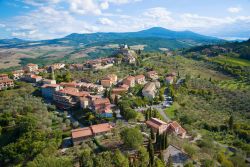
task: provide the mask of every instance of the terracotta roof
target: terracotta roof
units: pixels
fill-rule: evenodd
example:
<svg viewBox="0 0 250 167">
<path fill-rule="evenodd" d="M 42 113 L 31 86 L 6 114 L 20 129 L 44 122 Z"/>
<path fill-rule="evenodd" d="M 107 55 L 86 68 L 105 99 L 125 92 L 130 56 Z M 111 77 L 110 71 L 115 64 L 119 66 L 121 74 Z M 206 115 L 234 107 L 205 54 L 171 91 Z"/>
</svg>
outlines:
<svg viewBox="0 0 250 167">
<path fill-rule="evenodd" d="M 152 127 L 157 129 L 162 125 L 167 125 L 167 123 L 156 118 L 153 118 L 149 119 L 147 122 L 146 120 L 146 124 Z"/>
<path fill-rule="evenodd" d="M 40 76 L 34 75 L 30 75 L 31 78 L 43 78 Z"/>
<path fill-rule="evenodd" d="M 61 85 L 55 84 L 45 84 L 41 87 L 44 88 L 48 88 L 46 87 L 55 88 Z"/>
<path fill-rule="evenodd" d="M 135 77 L 133 76 L 129 76 L 126 78 L 124 79 L 127 80 L 131 81 L 135 79 Z"/>
<path fill-rule="evenodd" d="M 104 124 L 91 125 L 93 126 L 83 128 L 75 129 L 71 131 L 72 137 L 73 139 L 83 137 L 90 137 L 96 134 L 110 131 L 112 128 L 112 126 L 108 123 L 102 123 Z"/>
<path fill-rule="evenodd" d="M 88 137 L 93 135 L 92 132 L 92 130 L 88 127 L 85 128 L 75 129 L 71 131 L 73 140 L 75 138 L 84 137 Z"/>
<path fill-rule="evenodd" d="M 60 92 L 73 96 L 81 97 L 86 96 L 90 95 L 89 94 L 89 92 L 82 91 L 78 92 L 80 91 L 76 88 L 68 87 L 65 88 L 60 90 Z"/>
<path fill-rule="evenodd" d="M 100 99 L 95 99 L 93 103 L 94 103 L 94 105 L 106 104 L 110 104 L 110 102 L 108 98 L 98 98 Z"/>
<path fill-rule="evenodd" d="M 91 128 L 94 134 L 105 132 L 107 132 L 111 130 L 112 126 L 108 123 L 104 123 L 102 124 L 92 125 Z"/>
<path fill-rule="evenodd" d="M 8 78 L 6 79 L 0 80 L 0 83 L 5 83 L 12 82 L 14 81 Z"/>
<path fill-rule="evenodd" d="M 169 125 L 176 130 L 177 128 L 178 130 L 178 134 L 186 133 L 186 130 L 182 128 L 180 124 L 177 123 L 179 122 L 174 121 L 172 122 L 170 122 Z"/>
<path fill-rule="evenodd" d="M 8 77 L 8 75 L 6 74 L 0 74 L 0 77 Z"/>
</svg>

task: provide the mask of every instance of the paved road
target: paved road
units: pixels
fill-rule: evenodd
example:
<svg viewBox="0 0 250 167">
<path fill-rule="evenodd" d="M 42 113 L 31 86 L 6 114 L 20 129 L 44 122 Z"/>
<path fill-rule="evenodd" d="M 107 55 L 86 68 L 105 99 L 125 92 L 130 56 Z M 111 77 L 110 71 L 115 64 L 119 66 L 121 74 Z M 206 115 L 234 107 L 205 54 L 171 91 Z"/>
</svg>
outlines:
<svg viewBox="0 0 250 167">
<path fill-rule="evenodd" d="M 167 121 L 167 122 L 171 120 L 165 113 L 163 108 L 162 110 L 162 105 L 160 104 L 158 105 L 154 105 L 145 107 L 141 107 L 137 109 L 134 110 L 141 112 L 142 111 L 148 110 L 146 109 L 150 108 L 154 108 L 157 109 L 165 121 Z"/>
<path fill-rule="evenodd" d="M 171 121 L 171 120 L 166 114 L 164 111 L 165 110 L 165 106 L 163 109 L 163 104 L 166 103 L 168 103 L 167 98 L 167 88 L 164 93 L 164 101 L 157 105 L 154 105 L 145 107 L 141 107 L 137 109 L 134 110 L 141 112 L 142 111 L 144 111 L 151 107 L 152 108 L 153 108 L 157 109 L 165 121 Z"/>
</svg>

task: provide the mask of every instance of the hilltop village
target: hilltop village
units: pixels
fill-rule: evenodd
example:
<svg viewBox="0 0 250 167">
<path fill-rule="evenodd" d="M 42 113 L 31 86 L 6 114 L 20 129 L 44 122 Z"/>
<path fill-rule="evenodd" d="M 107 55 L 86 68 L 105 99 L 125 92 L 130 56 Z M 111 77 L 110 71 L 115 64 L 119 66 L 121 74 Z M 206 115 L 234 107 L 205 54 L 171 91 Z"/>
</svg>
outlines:
<svg viewBox="0 0 250 167">
<path fill-rule="evenodd" d="M 233 127 L 233 118 L 229 117 L 229 125 L 220 125 L 219 129 L 203 120 L 207 118 L 218 119 L 211 114 L 193 117 L 182 114 L 176 109 L 190 105 L 190 99 L 185 98 L 179 99 L 184 95 L 194 94 L 200 97 L 191 99 L 194 100 L 208 98 L 213 92 L 207 89 L 215 89 L 212 84 L 216 83 L 210 78 L 202 80 L 199 75 L 192 79 L 186 72 L 180 64 L 176 63 L 176 59 L 181 60 L 185 58 L 178 57 L 174 51 L 165 50 L 163 54 L 142 54 L 140 50 L 132 50 L 128 45 L 122 45 L 110 57 L 87 60 L 82 63 L 69 64 L 65 63 L 56 63 L 44 66 L 28 63 L 20 69 L 0 75 L 0 90 L 7 94 L 15 89 L 25 101 L 30 101 L 32 107 L 28 106 L 19 108 L 22 102 L 17 97 L 17 106 L 8 106 L 14 110 L 11 117 L 20 119 L 18 112 L 30 111 L 38 113 L 37 119 L 41 119 L 37 126 L 44 131 L 48 132 L 49 136 L 41 137 L 55 142 L 56 146 L 50 146 L 54 152 L 55 162 L 70 166 L 90 167 L 95 166 L 115 166 L 126 167 L 130 166 L 147 167 L 161 167 L 166 166 L 170 167 L 216 166 L 217 162 L 210 160 L 216 155 L 219 163 L 229 163 L 225 156 L 230 151 L 219 152 L 215 149 L 234 150 L 216 142 L 202 137 L 204 129 L 214 134 L 222 129 L 223 133 Z M 31 128 L 25 124 L 13 122 L 9 118 L 0 122 L 7 125 L 2 132 L 19 133 L 19 129 L 13 132 L 11 130 L 12 126 Z M 16 161 L 12 149 L 17 150 L 21 146 L 17 145 L 0 151 L 6 152 L 2 164 Z M 197 118 L 198 122 L 196 126 L 201 129 L 198 134 L 191 122 L 195 122 L 193 118 Z M 193 102 L 194 108 L 200 109 L 207 104 Z M 63 132 L 60 138 L 53 132 L 52 128 Z M 41 114 L 44 109 L 38 107 L 41 102 L 49 112 Z M 31 163 L 41 162 L 43 158 L 39 157 L 34 159 Z M 43 157 L 49 157 L 46 151 L 38 154 Z M 244 139 L 244 132 L 234 132 Z M 167 64 L 172 68 L 166 69 L 166 60 L 173 60 Z M 23 120 L 32 123 L 32 118 Z M 71 156 L 70 160 L 62 158 Z M 36 141 L 35 137 L 40 136 L 32 137 L 32 141 Z M 33 143 L 32 148 L 37 145 Z M 11 100 L 7 103 L 11 105 Z M 155 63 L 153 67 L 151 62 Z M 34 98 L 42 100 L 33 100 Z M 246 146 L 242 144 L 242 148 Z"/>
<path fill-rule="evenodd" d="M 1 74 L 0 78 L 1 80 L 0 90 L 14 88 L 14 81 L 22 81 L 30 83 L 40 91 L 42 97 L 47 104 L 54 104 L 57 108 L 59 112 L 67 111 L 68 115 L 72 122 L 74 128 L 71 132 L 71 141 L 74 146 L 79 145 L 96 137 L 99 138 L 104 135 L 113 135 L 112 129 L 116 127 L 116 120 L 125 120 L 136 119 L 138 114 L 146 116 L 135 122 L 127 125 L 128 127 L 143 123 L 148 128 L 147 133 L 142 132 L 145 141 L 151 135 L 155 141 L 151 141 L 157 145 L 165 141 L 162 135 L 169 134 L 177 136 L 181 139 L 188 138 L 188 134 L 178 122 L 169 119 L 166 115 L 163 110 L 172 105 L 173 100 L 167 87 L 176 83 L 176 72 L 164 74 L 164 80 L 160 81 L 157 71 L 149 69 L 146 72 L 135 75 L 128 75 L 123 78 L 118 78 L 117 73 L 111 73 L 101 78 L 99 78 L 97 82 L 93 83 L 85 79 L 77 80 L 67 78 L 70 71 L 99 70 L 110 68 L 115 64 L 120 64 L 124 63 L 133 66 L 137 63 L 137 55 L 135 51 L 130 49 L 127 45 L 122 45 L 116 53 L 116 57 L 105 58 L 101 58 L 93 60 L 89 60 L 82 64 L 68 64 L 58 63 L 50 65 L 44 67 L 40 67 L 36 64 L 29 63 L 20 70 L 12 71 L 10 80 L 7 74 Z M 166 164 L 171 157 L 179 156 L 172 164 L 184 165 L 189 160 L 189 156 L 182 150 L 176 146 L 171 145 L 167 146 L 163 144 L 164 150 L 164 159 Z M 142 88 L 140 95 L 146 105 L 140 105 L 133 110 L 122 104 L 124 99 L 134 95 L 132 90 L 136 87 Z M 86 120 L 83 121 L 74 115 L 75 110 L 83 112 L 91 113 L 100 123 L 94 125 L 86 126 Z M 64 77 L 69 82 L 58 82 L 55 78 L 55 72 L 58 70 L 68 72 Z M 39 74 L 44 73 L 50 77 L 44 77 Z M 137 153 L 131 153 L 134 155 Z M 180 157 L 181 161 L 178 160 Z"/>
</svg>

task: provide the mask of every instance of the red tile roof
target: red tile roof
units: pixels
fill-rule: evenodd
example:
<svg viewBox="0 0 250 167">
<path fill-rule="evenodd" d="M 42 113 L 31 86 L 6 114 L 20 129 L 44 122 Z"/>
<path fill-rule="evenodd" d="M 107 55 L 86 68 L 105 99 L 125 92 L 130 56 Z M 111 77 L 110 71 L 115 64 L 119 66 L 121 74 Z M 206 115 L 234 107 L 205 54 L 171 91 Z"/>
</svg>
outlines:
<svg viewBox="0 0 250 167">
<path fill-rule="evenodd" d="M 72 135 L 72 137 L 73 139 L 83 137 L 89 137 L 93 135 L 92 132 L 92 130 L 88 127 L 84 128 L 75 129 L 71 131 Z"/>
<path fill-rule="evenodd" d="M 105 104 L 110 104 L 110 100 L 107 98 L 98 98 L 100 99 L 95 99 L 93 103 L 94 103 L 95 107 L 96 105 Z"/>
<path fill-rule="evenodd" d="M 104 123 L 102 124 L 92 125 L 91 128 L 94 134 L 106 132 L 110 131 L 112 127 L 109 123 Z"/>
<path fill-rule="evenodd" d="M 73 139 L 77 138 L 86 137 L 91 137 L 99 133 L 103 133 L 108 132 L 112 129 L 112 126 L 108 123 L 102 123 L 104 124 L 91 125 L 93 126 L 83 128 L 75 129 L 71 131 L 72 137 Z"/>
<path fill-rule="evenodd" d="M 48 88 L 46 87 L 55 88 L 61 85 L 55 84 L 45 84 L 41 87 L 44 88 Z"/>
<path fill-rule="evenodd" d="M 149 119 L 147 122 L 146 120 L 146 124 L 152 127 L 157 129 L 161 126 L 163 125 L 167 125 L 167 123 L 156 118 L 153 118 Z"/>
</svg>

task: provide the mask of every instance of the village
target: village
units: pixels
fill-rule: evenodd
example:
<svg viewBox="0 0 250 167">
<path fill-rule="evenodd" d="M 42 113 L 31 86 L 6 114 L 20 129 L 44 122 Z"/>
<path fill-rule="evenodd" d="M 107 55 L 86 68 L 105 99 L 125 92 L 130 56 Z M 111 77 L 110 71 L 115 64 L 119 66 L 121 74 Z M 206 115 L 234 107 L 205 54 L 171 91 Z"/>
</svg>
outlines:
<svg viewBox="0 0 250 167">
<path fill-rule="evenodd" d="M 13 81 L 23 81 L 31 84 L 39 89 L 42 97 L 47 104 L 54 104 L 57 108 L 58 112 L 62 112 L 67 111 L 68 115 L 74 126 L 71 132 L 71 138 L 67 140 L 75 147 L 94 138 L 101 138 L 104 136 L 110 136 L 114 135 L 113 129 L 115 129 L 117 120 L 122 121 L 127 127 L 133 127 L 137 125 L 141 125 L 146 127 L 146 131 L 141 131 L 144 137 L 144 141 L 148 144 L 150 135 L 156 145 L 163 134 L 170 134 L 175 136 L 182 140 L 189 138 L 188 133 L 178 122 L 169 118 L 164 112 L 166 108 L 172 105 L 174 99 L 170 95 L 168 87 L 177 83 L 176 78 L 176 74 L 174 71 L 170 73 L 164 74 L 164 87 L 159 80 L 159 76 L 157 72 L 153 70 L 148 70 L 147 72 L 136 75 L 129 75 L 123 78 L 118 78 L 117 74 L 111 73 L 104 77 L 100 78 L 97 83 L 92 83 L 87 80 L 72 80 L 69 82 L 57 82 L 54 74 L 56 70 L 67 70 L 65 71 L 79 70 L 83 71 L 87 69 L 99 70 L 106 69 L 117 63 L 136 64 L 136 53 L 129 49 L 127 45 L 123 45 L 117 53 L 124 56 L 121 58 L 114 57 L 108 58 L 101 58 L 87 61 L 83 64 L 68 64 L 58 63 L 50 65 L 44 67 L 40 67 L 36 64 L 27 64 L 23 69 L 12 72 L 12 79 L 9 78 L 7 74 L 1 74 L 0 79 L 0 90 L 11 88 L 15 86 Z M 145 106 L 136 107 L 133 111 L 138 113 L 145 118 L 132 122 L 128 122 L 129 118 L 134 118 L 129 116 L 124 106 L 120 105 L 125 97 L 136 96 L 131 90 L 138 85 L 142 88 L 140 96 L 149 103 Z M 168 145 L 160 149 L 166 163 L 171 160 L 174 166 L 184 166 L 184 164 L 191 160 L 189 155 L 182 149 L 174 145 Z M 91 124 L 86 127 L 85 120 L 83 122 L 73 113 L 77 111 L 93 113 L 95 117 L 97 124 Z M 49 74 L 50 78 L 44 78 L 38 74 L 42 73 L 40 72 Z M 63 149 L 64 151 L 70 146 L 66 144 Z M 120 146 L 119 144 L 111 146 L 115 148 Z M 134 155 L 137 153 L 130 153 Z"/>
</svg>

